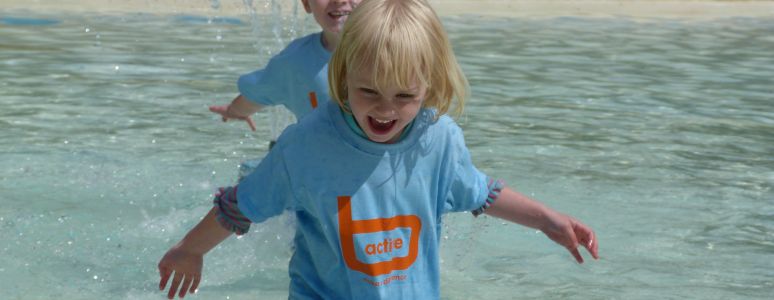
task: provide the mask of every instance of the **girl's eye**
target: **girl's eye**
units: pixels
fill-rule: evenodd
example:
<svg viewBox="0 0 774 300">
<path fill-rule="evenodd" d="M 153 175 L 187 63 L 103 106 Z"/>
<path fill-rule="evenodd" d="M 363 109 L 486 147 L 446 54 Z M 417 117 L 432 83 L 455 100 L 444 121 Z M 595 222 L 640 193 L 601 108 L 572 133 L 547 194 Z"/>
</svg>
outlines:
<svg viewBox="0 0 774 300">
<path fill-rule="evenodd" d="M 378 93 L 375 90 L 367 88 L 360 88 L 361 92 L 366 93 L 364 94 L 375 95 Z"/>
<path fill-rule="evenodd" d="M 407 94 L 403 93 L 401 94 L 397 94 L 396 96 L 397 100 L 401 102 L 408 103 L 414 101 L 414 100 L 416 96 L 412 94 Z"/>
</svg>

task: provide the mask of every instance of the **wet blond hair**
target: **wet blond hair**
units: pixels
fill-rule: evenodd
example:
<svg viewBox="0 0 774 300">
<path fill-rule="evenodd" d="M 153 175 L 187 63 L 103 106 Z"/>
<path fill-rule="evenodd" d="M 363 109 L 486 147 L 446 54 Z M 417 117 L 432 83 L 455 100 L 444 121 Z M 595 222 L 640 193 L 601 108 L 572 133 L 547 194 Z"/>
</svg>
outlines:
<svg viewBox="0 0 774 300">
<path fill-rule="evenodd" d="M 457 115 L 461 114 L 468 92 L 468 83 L 455 57 L 447 35 L 437 15 L 425 0 L 364 0 L 348 18 L 342 32 L 340 41 L 330 61 L 328 77 L 331 96 L 343 109 L 350 111 L 345 104 L 348 98 L 347 74 L 356 70 L 371 70 L 373 83 L 378 90 L 395 83 L 400 89 L 411 89 L 410 83 L 415 80 L 427 88 L 422 107 L 435 108 L 439 116 L 447 113 L 451 107 L 453 102 L 457 102 L 453 111 Z"/>
</svg>

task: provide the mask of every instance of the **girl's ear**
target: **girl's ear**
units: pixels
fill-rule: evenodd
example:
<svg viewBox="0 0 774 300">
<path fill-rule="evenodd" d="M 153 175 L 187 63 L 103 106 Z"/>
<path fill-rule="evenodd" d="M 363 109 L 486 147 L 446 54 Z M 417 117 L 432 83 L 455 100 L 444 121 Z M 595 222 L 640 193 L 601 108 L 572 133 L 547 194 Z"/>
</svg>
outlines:
<svg viewBox="0 0 774 300">
<path fill-rule="evenodd" d="M 309 2 L 309 0 L 301 0 L 302 3 L 304 7 L 304 9 L 308 14 L 313 12 L 312 11 Z"/>
</svg>

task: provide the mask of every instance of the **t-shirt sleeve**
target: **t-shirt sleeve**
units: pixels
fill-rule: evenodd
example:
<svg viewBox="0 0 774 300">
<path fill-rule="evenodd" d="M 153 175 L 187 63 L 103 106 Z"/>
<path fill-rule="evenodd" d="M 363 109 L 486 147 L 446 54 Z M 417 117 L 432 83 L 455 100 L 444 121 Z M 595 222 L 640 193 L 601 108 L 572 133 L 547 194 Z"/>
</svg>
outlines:
<svg viewBox="0 0 774 300">
<path fill-rule="evenodd" d="M 286 97 L 282 95 L 283 89 L 287 80 L 285 77 L 285 70 L 280 65 L 281 63 L 279 58 L 274 56 L 269 62 L 265 68 L 246 74 L 240 76 L 237 82 L 237 86 L 240 93 L 250 101 L 261 105 L 268 106 L 277 105 L 277 101 Z"/>
<path fill-rule="evenodd" d="M 260 223 L 271 217 L 279 215 L 286 210 L 293 209 L 295 201 L 285 162 L 281 154 L 282 149 L 279 147 L 274 147 L 261 162 L 252 173 L 243 178 L 239 185 L 237 193 L 238 206 L 243 215 L 250 219 L 254 223 Z"/>
<path fill-rule="evenodd" d="M 487 176 L 476 168 L 473 164 L 468 150 L 465 144 L 461 129 L 454 124 L 451 139 L 450 157 L 453 161 L 448 194 L 446 198 L 445 211 L 450 212 L 471 211 L 479 208 L 486 204 L 487 195 L 489 194 L 489 189 L 487 185 Z"/>
</svg>

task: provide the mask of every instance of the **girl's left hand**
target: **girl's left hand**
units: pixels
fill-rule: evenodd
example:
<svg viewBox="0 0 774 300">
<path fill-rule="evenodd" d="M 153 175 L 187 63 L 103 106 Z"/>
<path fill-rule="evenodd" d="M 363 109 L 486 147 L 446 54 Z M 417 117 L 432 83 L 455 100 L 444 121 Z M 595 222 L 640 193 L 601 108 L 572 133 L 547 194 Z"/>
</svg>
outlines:
<svg viewBox="0 0 774 300">
<path fill-rule="evenodd" d="M 586 248 L 594 259 L 598 259 L 598 243 L 594 231 L 584 224 L 572 217 L 556 212 L 554 212 L 554 215 L 550 216 L 547 227 L 540 230 L 549 237 L 553 241 L 565 247 L 575 258 L 578 263 L 583 263 L 583 259 L 578 249 L 579 244 Z"/>
</svg>

